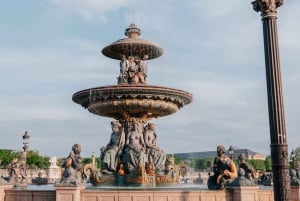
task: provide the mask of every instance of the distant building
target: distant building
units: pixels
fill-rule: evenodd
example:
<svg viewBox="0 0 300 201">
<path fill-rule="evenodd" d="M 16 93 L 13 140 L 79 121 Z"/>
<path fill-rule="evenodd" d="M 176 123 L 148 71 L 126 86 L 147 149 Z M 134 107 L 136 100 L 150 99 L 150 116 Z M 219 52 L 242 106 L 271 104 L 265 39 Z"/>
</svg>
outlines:
<svg viewBox="0 0 300 201">
<path fill-rule="evenodd" d="M 216 151 L 207 151 L 203 152 L 198 152 L 180 153 L 174 153 L 173 155 L 180 158 L 182 160 L 188 160 L 196 158 L 215 158 L 217 153 Z M 242 153 L 244 153 L 246 157 L 246 159 L 255 160 L 265 160 L 266 157 L 263 154 L 255 152 L 251 150 L 247 149 L 235 149 L 233 154 L 233 158 L 238 160 L 238 156 Z M 229 153 L 226 154 L 229 156 Z"/>
</svg>

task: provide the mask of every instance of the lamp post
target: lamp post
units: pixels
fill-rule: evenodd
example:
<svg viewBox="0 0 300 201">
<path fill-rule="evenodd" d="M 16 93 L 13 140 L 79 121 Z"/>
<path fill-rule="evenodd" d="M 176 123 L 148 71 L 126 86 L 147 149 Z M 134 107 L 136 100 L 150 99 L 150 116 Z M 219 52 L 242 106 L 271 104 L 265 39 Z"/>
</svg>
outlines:
<svg viewBox="0 0 300 201">
<path fill-rule="evenodd" d="M 229 152 L 231 160 L 233 160 L 233 158 L 234 150 L 232 146 L 230 145 L 228 152 Z"/>
<path fill-rule="evenodd" d="M 277 8 L 283 5 L 283 0 L 254 0 L 252 3 L 254 11 L 261 12 L 261 16 L 263 27 L 264 50 L 265 54 L 265 63 L 267 87 L 268 103 L 269 121 L 271 148 L 272 169 L 273 175 L 274 201 L 290 201 L 290 184 L 289 167 L 288 148 L 285 124 L 284 108 L 283 103 L 283 97 L 281 75 L 279 51 L 277 27 Z"/>
<path fill-rule="evenodd" d="M 290 155 L 290 158 L 292 162 L 292 169 L 295 169 L 295 154 L 293 149 Z"/>
<path fill-rule="evenodd" d="M 24 163 L 24 167 L 25 165 L 24 170 L 26 174 L 26 172 L 27 166 L 26 168 L 27 162 L 27 158 L 28 142 L 30 137 L 28 132 L 27 129 L 22 137 L 23 139 L 23 147 L 24 159 L 23 157 Z"/>
</svg>

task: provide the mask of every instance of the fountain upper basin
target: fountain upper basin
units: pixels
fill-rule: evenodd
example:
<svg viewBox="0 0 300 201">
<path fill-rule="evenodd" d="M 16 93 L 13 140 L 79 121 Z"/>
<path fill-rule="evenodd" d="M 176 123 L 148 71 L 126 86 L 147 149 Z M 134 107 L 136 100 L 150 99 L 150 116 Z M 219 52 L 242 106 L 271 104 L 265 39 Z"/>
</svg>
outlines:
<svg viewBox="0 0 300 201">
<path fill-rule="evenodd" d="M 185 105 L 189 104 L 192 100 L 192 94 L 181 90 L 170 88 L 151 85 L 139 84 L 122 84 L 120 85 L 114 85 L 91 88 L 76 92 L 73 96 L 73 101 L 79 104 L 93 113 L 97 115 L 119 119 L 123 119 L 129 117 L 134 117 L 146 120 L 172 114 Z"/>
</svg>

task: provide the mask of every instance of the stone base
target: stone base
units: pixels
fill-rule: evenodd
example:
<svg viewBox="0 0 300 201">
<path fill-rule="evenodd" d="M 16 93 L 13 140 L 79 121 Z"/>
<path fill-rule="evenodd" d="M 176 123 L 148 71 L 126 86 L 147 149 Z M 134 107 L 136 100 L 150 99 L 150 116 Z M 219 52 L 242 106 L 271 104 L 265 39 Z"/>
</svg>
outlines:
<svg viewBox="0 0 300 201">
<path fill-rule="evenodd" d="M 5 190 L 10 189 L 14 188 L 12 187 L 14 186 L 10 184 L 8 185 L 0 185 L 0 201 L 4 201 L 5 197 Z"/>
<path fill-rule="evenodd" d="M 240 187 L 233 187 L 227 188 L 233 191 L 233 201 L 246 201 L 253 200 L 253 201 L 257 200 L 257 191 L 259 187 L 257 186 L 244 186 Z"/>
<path fill-rule="evenodd" d="M 86 188 L 84 187 L 86 186 L 55 186 L 56 192 L 56 201 L 81 201 L 81 191 Z"/>
<path fill-rule="evenodd" d="M 300 186 L 291 186 L 291 200 L 294 201 L 299 201 L 300 199 Z"/>
</svg>

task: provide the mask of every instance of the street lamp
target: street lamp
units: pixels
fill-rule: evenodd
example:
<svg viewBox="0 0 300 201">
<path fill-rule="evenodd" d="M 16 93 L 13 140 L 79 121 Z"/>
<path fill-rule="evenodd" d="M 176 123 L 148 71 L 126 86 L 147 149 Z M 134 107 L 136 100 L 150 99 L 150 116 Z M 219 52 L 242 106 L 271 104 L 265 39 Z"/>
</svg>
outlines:
<svg viewBox="0 0 300 201">
<path fill-rule="evenodd" d="M 290 159 L 292 162 L 292 169 L 295 169 L 295 153 L 293 149 L 290 155 Z"/>
<path fill-rule="evenodd" d="M 23 141 L 23 146 L 24 144 L 23 149 L 25 153 L 28 149 L 28 142 L 30 137 L 27 130 L 26 130 L 23 136 L 22 135 Z"/>
<path fill-rule="evenodd" d="M 24 168 L 25 174 L 26 172 L 27 158 L 26 154 L 27 155 L 28 146 L 28 142 L 30 137 L 27 130 L 26 130 L 23 136 L 22 135 L 23 141 L 23 150 L 24 150 L 23 154 L 24 158 L 23 157 L 24 163 L 25 168 L 24 166 Z"/>
<path fill-rule="evenodd" d="M 229 152 L 231 160 L 233 160 L 233 156 L 234 150 L 232 146 L 230 145 L 228 152 Z"/>
</svg>

